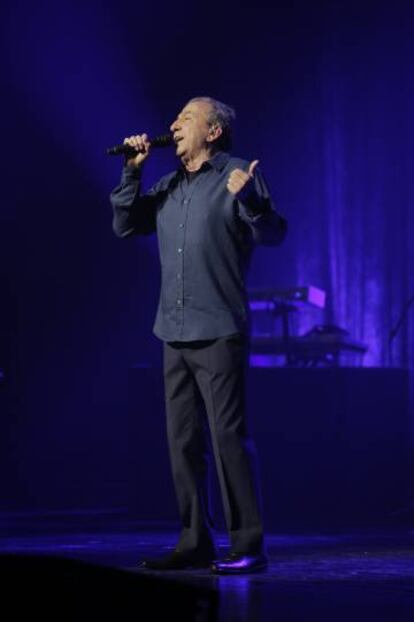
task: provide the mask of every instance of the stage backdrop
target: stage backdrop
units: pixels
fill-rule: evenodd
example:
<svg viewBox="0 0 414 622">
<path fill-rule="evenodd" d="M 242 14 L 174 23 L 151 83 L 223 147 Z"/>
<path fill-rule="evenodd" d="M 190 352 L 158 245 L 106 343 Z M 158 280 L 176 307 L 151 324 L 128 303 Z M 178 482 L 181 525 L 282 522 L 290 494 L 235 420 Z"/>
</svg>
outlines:
<svg viewBox="0 0 414 622">
<path fill-rule="evenodd" d="M 294 328 L 299 335 L 318 323 L 335 323 L 369 346 L 364 363 L 368 366 L 414 366 L 414 307 L 409 308 L 392 343 L 389 338 L 414 290 L 414 66 L 414 10 L 410 2 L 284 2 L 272 7 L 246 7 L 214 9 L 196 5 L 124 2 L 46 2 L 39 5 L 17 0 L 4 9 L 3 27 L 2 200 L 0 219 L 0 319 L 3 410 L 4 507 L 80 507 L 123 503 L 117 483 L 124 453 L 127 371 L 135 364 L 159 364 L 160 344 L 150 335 L 160 282 L 155 238 L 120 241 L 112 235 L 108 194 L 119 178 L 121 162 L 105 156 L 106 147 L 122 141 L 125 136 L 145 131 L 152 135 L 165 131 L 188 97 L 209 94 L 234 106 L 237 113 L 235 153 L 250 160 L 258 159 L 279 208 L 289 220 L 289 235 L 283 247 L 258 249 L 251 268 L 249 287 L 284 287 L 311 284 L 327 290 L 327 311 L 299 315 Z M 147 186 L 176 164 L 172 153 L 155 153 L 145 172 Z"/>
</svg>

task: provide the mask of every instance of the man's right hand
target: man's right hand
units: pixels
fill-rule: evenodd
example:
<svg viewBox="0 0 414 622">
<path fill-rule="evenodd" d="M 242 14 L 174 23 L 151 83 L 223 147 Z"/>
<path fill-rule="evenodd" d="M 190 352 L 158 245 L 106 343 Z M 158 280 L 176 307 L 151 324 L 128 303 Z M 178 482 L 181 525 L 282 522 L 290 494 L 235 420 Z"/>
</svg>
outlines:
<svg viewBox="0 0 414 622">
<path fill-rule="evenodd" d="M 125 138 L 123 144 L 127 144 L 137 149 L 137 155 L 134 157 L 127 157 L 126 161 L 126 165 L 134 168 L 138 168 L 149 155 L 151 146 L 146 133 L 141 135 L 138 135 Z"/>
</svg>

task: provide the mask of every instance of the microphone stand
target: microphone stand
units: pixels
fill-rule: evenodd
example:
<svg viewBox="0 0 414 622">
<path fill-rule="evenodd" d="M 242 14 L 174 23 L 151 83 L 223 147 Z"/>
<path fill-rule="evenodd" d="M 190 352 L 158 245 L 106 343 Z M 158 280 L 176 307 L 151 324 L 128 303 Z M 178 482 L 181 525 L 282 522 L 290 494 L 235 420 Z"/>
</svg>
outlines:
<svg viewBox="0 0 414 622">
<path fill-rule="evenodd" d="M 390 365 L 392 365 L 392 342 L 396 336 L 400 329 L 406 319 L 409 309 L 414 302 L 414 293 L 406 302 L 403 307 L 402 311 L 394 327 L 390 330 L 388 339 L 389 355 Z"/>
<path fill-rule="evenodd" d="M 406 319 L 409 310 L 414 301 L 414 293 L 406 302 L 403 307 L 402 311 L 394 327 L 390 331 L 388 340 L 390 365 L 392 365 L 392 343 L 400 329 Z M 412 525 L 414 521 L 414 498 L 410 498 L 406 504 L 406 505 L 392 512 L 391 517 L 400 521 L 407 522 Z"/>
</svg>

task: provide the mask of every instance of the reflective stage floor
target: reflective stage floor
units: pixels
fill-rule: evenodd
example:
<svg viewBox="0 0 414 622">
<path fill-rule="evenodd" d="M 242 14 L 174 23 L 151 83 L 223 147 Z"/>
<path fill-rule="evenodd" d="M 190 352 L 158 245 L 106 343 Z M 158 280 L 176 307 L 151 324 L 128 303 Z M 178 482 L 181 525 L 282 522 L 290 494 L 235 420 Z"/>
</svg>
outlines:
<svg viewBox="0 0 414 622">
<path fill-rule="evenodd" d="M 81 518 L 75 528 L 62 520 L 51 522 L 37 521 L 36 525 L 10 525 L 7 534 L 4 524 L 0 541 L 0 562 L 2 594 L 12 607 L 13 615 L 4 619 L 15 620 L 23 609 L 40 618 L 58 620 L 94 620 L 103 617 L 115 620 L 216 620 L 222 622 L 253 620 L 259 622 L 263 620 L 329 620 L 333 622 L 349 620 L 389 620 L 395 622 L 414 620 L 414 528 L 365 529 L 361 531 L 271 534 L 267 536 L 267 548 L 270 564 L 266 572 L 238 577 L 213 575 L 207 570 L 160 573 L 139 569 L 139 562 L 144 558 L 170 552 L 175 543 L 176 533 L 172 526 L 98 521 L 82 524 Z M 219 554 L 224 555 L 227 550 L 226 538 L 219 534 L 217 541 Z"/>
</svg>

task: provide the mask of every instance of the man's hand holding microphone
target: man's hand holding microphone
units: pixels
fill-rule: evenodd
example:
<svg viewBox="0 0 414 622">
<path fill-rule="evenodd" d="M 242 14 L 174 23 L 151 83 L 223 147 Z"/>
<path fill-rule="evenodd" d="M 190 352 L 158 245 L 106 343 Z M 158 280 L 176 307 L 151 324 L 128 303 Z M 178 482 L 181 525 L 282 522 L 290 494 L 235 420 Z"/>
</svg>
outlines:
<svg viewBox="0 0 414 622">
<path fill-rule="evenodd" d="M 126 155 L 126 165 L 133 168 L 139 168 L 148 156 L 150 152 L 151 148 L 151 144 L 148 138 L 148 135 L 144 133 L 145 134 L 137 135 L 129 137 L 124 140 L 123 144 L 134 148 L 137 152 L 135 156 Z"/>
</svg>

